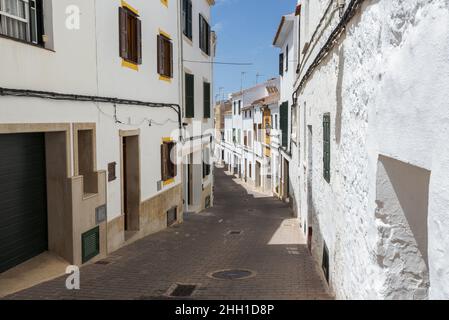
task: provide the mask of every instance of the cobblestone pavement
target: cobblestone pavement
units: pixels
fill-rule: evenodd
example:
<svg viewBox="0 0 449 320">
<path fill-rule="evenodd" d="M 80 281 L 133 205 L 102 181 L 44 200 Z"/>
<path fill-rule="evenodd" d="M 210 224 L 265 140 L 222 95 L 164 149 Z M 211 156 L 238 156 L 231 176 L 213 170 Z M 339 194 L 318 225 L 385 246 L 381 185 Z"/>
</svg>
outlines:
<svg viewBox="0 0 449 320">
<path fill-rule="evenodd" d="M 61 277 L 9 296 L 8 299 L 170 299 L 166 295 L 175 284 L 194 284 L 198 287 L 188 299 L 329 299 L 322 279 L 318 273 L 301 235 L 297 221 L 291 218 L 293 212 L 287 205 L 273 198 L 253 192 L 220 169 L 215 169 L 215 207 L 200 214 L 187 214 L 184 223 L 140 240 L 120 249 L 105 259 L 110 264 L 91 264 L 81 268 L 81 289 L 76 291 L 65 290 L 65 277 Z M 210 273 L 218 270 L 236 269 L 253 270 L 253 277 L 237 280 L 218 280 L 210 277 Z M 229 234 L 230 231 L 241 231 L 241 234 Z"/>
</svg>

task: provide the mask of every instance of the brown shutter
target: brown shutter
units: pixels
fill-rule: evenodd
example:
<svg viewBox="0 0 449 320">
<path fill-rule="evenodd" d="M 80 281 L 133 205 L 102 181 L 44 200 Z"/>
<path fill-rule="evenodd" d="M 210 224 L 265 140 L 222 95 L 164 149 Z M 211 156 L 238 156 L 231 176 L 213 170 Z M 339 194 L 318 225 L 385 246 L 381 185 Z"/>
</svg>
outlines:
<svg viewBox="0 0 449 320">
<path fill-rule="evenodd" d="M 177 175 L 177 166 L 176 159 L 177 161 L 177 156 L 176 151 L 177 153 L 176 145 L 177 144 L 173 143 L 172 150 L 173 150 L 173 154 L 174 162 L 172 163 L 173 167 L 173 177 L 176 177 Z"/>
<path fill-rule="evenodd" d="M 164 53 L 163 39 L 161 35 L 158 35 L 157 38 L 157 60 L 158 74 L 164 75 L 164 65 L 163 61 L 164 59 L 163 57 Z"/>
<path fill-rule="evenodd" d="M 161 179 L 162 181 L 166 181 L 167 179 L 167 151 L 167 146 L 164 142 L 161 146 Z"/>
<path fill-rule="evenodd" d="M 128 59 L 128 41 L 127 16 L 127 12 L 124 8 L 120 7 L 119 8 L 119 36 L 120 56 L 124 59 Z"/>
<path fill-rule="evenodd" d="M 136 19 L 136 32 L 137 50 L 137 64 L 142 64 L 142 33 L 141 20 L 137 18 Z"/>
<path fill-rule="evenodd" d="M 173 51 L 173 45 L 172 41 L 169 42 L 170 52 L 170 72 L 169 74 L 172 79 L 173 77 L 173 66 L 174 62 Z"/>
</svg>

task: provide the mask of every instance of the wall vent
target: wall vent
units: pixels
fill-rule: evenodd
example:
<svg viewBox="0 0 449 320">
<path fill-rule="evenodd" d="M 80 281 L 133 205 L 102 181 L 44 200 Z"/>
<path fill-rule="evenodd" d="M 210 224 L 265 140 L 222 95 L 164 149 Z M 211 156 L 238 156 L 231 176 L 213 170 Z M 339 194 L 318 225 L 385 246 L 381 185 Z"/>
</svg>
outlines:
<svg viewBox="0 0 449 320">
<path fill-rule="evenodd" d="M 100 250 L 99 231 L 99 226 L 96 227 L 82 234 L 81 238 L 82 242 L 82 263 L 84 263 L 88 261 L 99 254 Z"/>
<path fill-rule="evenodd" d="M 174 207 L 167 211 L 167 226 L 169 227 L 176 223 L 177 219 L 177 215 L 178 207 Z"/>
</svg>

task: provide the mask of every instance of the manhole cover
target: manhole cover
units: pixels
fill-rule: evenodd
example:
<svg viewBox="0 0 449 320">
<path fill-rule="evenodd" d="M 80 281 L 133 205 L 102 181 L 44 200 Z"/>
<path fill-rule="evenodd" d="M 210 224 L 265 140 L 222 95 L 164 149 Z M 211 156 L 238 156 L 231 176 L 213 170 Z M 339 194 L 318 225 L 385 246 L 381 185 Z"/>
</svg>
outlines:
<svg viewBox="0 0 449 320">
<path fill-rule="evenodd" d="M 195 290 L 197 286 L 195 285 L 189 285 L 181 284 L 177 284 L 174 288 L 169 295 L 169 296 L 176 297 L 188 297 L 192 295 Z"/>
<path fill-rule="evenodd" d="M 241 269 L 234 269 L 230 270 L 227 270 L 217 271 L 210 274 L 211 277 L 216 279 L 225 280 L 233 280 L 244 279 L 249 278 L 255 276 L 255 274 L 253 271 Z"/>
</svg>

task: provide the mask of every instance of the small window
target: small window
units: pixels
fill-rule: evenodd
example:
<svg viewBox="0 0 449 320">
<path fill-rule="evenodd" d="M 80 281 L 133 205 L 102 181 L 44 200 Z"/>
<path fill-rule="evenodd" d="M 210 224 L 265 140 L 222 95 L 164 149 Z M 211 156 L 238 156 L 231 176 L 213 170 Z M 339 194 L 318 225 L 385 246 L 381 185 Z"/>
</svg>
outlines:
<svg viewBox="0 0 449 320">
<path fill-rule="evenodd" d="M 161 34 L 157 35 L 157 44 L 158 52 L 157 50 L 158 66 L 157 71 L 160 75 L 165 77 L 172 78 L 173 76 L 173 45 L 171 40 L 167 37 Z"/>
<path fill-rule="evenodd" d="M 136 13 L 125 7 L 119 7 L 119 18 L 120 40 L 120 57 L 127 61 L 138 65 L 142 64 L 142 52 L 141 29 L 141 22 L 138 15 Z"/>
<path fill-rule="evenodd" d="M 192 1 L 190 0 L 182 0 L 182 20 L 183 32 L 185 36 L 191 40 L 192 40 Z"/>
<path fill-rule="evenodd" d="M 206 82 L 204 82 L 203 85 L 203 92 L 204 112 L 204 118 L 210 118 L 211 114 L 211 87 L 210 83 Z"/>
<path fill-rule="evenodd" d="M 0 34 L 5 36 L 39 45 L 43 45 L 43 0 L 0 0 Z"/>
<path fill-rule="evenodd" d="M 323 116 L 323 175 L 325 180 L 329 183 L 330 183 L 330 114 L 328 113 Z"/>
<path fill-rule="evenodd" d="M 200 36 L 199 46 L 200 48 L 205 54 L 210 55 L 210 27 L 208 23 L 204 17 L 200 14 L 199 17 L 199 38 Z"/>
<path fill-rule="evenodd" d="M 175 162 L 174 163 L 175 158 L 175 154 L 176 146 L 175 142 L 163 142 L 161 146 L 161 180 L 165 182 L 176 177 L 177 173 L 177 166 Z"/>
<path fill-rule="evenodd" d="M 288 72 L 289 62 L 289 47 L 287 44 L 286 48 L 285 59 L 286 60 L 285 63 L 285 71 Z"/>
</svg>

